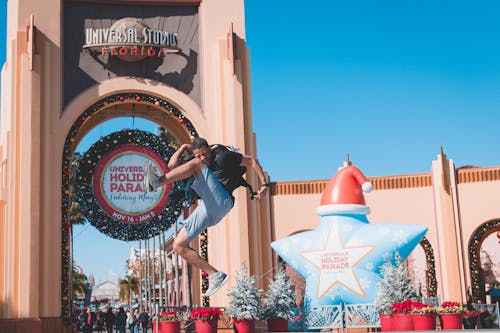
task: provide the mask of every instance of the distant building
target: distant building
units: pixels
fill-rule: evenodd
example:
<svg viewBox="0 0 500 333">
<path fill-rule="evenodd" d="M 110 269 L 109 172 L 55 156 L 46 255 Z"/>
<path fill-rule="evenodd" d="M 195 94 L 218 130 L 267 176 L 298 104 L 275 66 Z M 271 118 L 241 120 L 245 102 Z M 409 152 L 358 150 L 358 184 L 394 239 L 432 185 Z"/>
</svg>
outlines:
<svg viewBox="0 0 500 333">
<path fill-rule="evenodd" d="M 119 300 L 119 293 L 120 289 L 117 284 L 110 281 L 106 281 L 98 285 L 94 286 L 91 297 L 92 301 L 96 300 L 98 301 L 109 300 L 109 303 L 113 304 Z"/>
</svg>

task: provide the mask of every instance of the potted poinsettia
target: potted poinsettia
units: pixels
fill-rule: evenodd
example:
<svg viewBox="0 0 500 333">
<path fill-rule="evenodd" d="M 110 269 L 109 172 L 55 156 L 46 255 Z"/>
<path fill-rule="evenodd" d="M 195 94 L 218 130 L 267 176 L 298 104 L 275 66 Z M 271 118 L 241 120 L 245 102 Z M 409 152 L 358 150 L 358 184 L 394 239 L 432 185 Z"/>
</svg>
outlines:
<svg viewBox="0 0 500 333">
<path fill-rule="evenodd" d="M 270 280 L 269 285 L 269 289 L 265 292 L 263 300 L 264 310 L 264 318 L 267 319 L 268 329 L 269 332 L 283 332 L 288 331 L 288 320 L 292 319 L 293 315 L 293 309 L 296 304 L 296 296 L 292 288 L 289 277 L 287 277 L 284 269 L 280 267 L 273 280 Z"/>
<path fill-rule="evenodd" d="M 436 313 L 437 311 L 435 307 L 419 302 L 412 302 L 411 309 L 412 318 L 413 326 L 414 330 L 434 330 L 436 326 Z"/>
<path fill-rule="evenodd" d="M 195 328 L 197 333 L 217 333 L 217 324 L 218 320 L 222 313 L 220 308 L 201 307 L 199 308 L 194 308 L 190 313 L 190 318 L 195 320 Z"/>
<path fill-rule="evenodd" d="M 228 296 L 230 297 L 229 306 L 226 310 L 227 315 L 232 318 L 233 323 L 239 333 L 253 333 L 255 330 L 255 320 L 262 318 L 262 308 L 260 304 L 261 298 L 261 290 L 256 287 L 256 276 L 248 276 L 248 269 L 243 265 L 239 272 L 236 273 L 235 284 L 228 292 Z"/>
<path fill-rule="evenodd" d="M 465 308 L 461 306 L 459 302 L 452 302 L 448 301 L 442 303 L 441 307 L 438 308 L 437 311 L 441 319 L 441 323 L 442 329 L 462 329 L 462 318 L 465 312 L 466 312 Z"/>
<path fill-rule="evenodd" d="M 181 318 L 176 312 L 167 312 L 165 311 L 160 313 L 159 318 L 161 330 L 162 333 L 178 333 L 180 332 L 180 328 Z"/>
<path fill-rule="evenodd" d="M 412 306 L 413 301 L 409 300 L 404 300 L 406 301 L 394 303 L 392 306 L 393 318 L 393 323 L 392 330 L 399 331 L 409 331 L 413 330 L 413 322 L 411 314 Z"/>
</svg>

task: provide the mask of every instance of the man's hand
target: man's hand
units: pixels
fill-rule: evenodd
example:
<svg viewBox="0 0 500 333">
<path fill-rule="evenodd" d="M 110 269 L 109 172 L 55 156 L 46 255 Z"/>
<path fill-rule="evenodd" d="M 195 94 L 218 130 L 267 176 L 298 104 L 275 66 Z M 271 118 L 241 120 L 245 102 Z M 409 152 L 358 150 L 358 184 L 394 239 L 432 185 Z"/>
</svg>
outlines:
<svg viewBox="0 0 500 333">
<path fill-rule="evenodd" d="M 267 195 L 268 190 L 268 186 L 261 186 L 261 187 L 257 193 L 254 197 L 255 199 L 259 200 L 263 198 Z"/>
<path fill-rule="evenodd" d="M 179 147 L 171 157 L 168 163 L 168 168 L 171 170 L 179 166 L 183 163 L 182 160 L 182 155 L 186 152 L 190 152 L 191 150 L 190 144 L 184 144 Z"/>
<path fill-rule="evenodd" d="M 181 145 L 180 149 L 182 149 L 182 152 L 190 152 L 191 150 L 190 144 L 185 144 Z"/>
</svg>

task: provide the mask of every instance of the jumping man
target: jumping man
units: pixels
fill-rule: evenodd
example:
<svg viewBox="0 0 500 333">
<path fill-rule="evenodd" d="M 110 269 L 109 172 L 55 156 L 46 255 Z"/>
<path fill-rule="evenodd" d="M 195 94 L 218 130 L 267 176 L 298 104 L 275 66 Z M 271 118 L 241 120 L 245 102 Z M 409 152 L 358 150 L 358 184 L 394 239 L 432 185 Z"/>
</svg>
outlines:
<svg viewBox="0 0 500 333">
<path fill-rule="evenodd" d="M 195 138 L 191 145 L 185 143 L 173 154 L 168 163 L 170 171 L 161 177 L 153 172 L 151 163 L 146 163 L 144 170 L 145 192 L 155 191 L 157 187 L 193 176 L 196 177 L 191 187 L 201 199 L 198 205 L 189 217 L 182 221 L 182 226 L 174 240 L 173 247 L 174 251 L 182 257 L 189 263 L 205 272 L 209 275 L 209 286 L 204 296 L 211 296 L 225 284 L 229 278 L 225 273 L 216 269 L 203 259 L 189 246 L 190 242 L 206 228 L 217 224 L 231 209 L 234 203 L 233 190 L 241 185 L 241 174 L 238 170 L 243 166 L 252 168 L 259 178 L 262 184 L 254 199 L 260 199 L 266 195 L 269 185 L 266 181 L 264 173 L 258 161 L 254 157 L 227 150 L 216 149 L 214 145 L 212 149 L 204 138 Z M 183 163 L 182 155 L 186 152 L 192 152 L 195 157 Z"/>
</svg>

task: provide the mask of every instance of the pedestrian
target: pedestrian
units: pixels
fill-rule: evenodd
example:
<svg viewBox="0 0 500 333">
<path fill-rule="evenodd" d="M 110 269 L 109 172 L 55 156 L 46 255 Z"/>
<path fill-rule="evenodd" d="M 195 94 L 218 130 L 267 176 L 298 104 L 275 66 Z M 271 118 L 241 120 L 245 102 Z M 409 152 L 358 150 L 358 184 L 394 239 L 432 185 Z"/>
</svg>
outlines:
<svg viewBox="0 0 500 333">
<path fill-rule="evenodd" d="M 105 314 L 105 318 L 106 330 L 107 333 L 113 333 L 113 326 L 115 322 L 115 315 L 112 310 L 111 306 L 108 306 L 107 310 Z"/>
<path fill-rule="evenodd" d="M 92 333 L 93 329 L 94 317 L 91 311 L 90 307 L 89 306 L 86 310 L 86 311 L 83 318 L 84 319 L 83 326 L 83 332 L 90 333 Z"/>
<path fill-rule="evenodd" d="M 138 321 L 143 333 L 147 333 L 148 326 L 149 322 L 149 316 L 146 310 L 145 309 L 139 314 Z"/>
<path fill-rule="evenodd" d="M 120 306 L 118 311 L 116 315 L 116 328 L 118 332 L 119 333 L 125 333 L 127 321 L 127 315 L 124 310 L 123 306 Z"/>
<path fill-rule="evenodd" d="M 136 333 L 135 328 L 137 320 L 135 313 L 135 310 L 131 309 L 133 310 L 129 311 L 127 320 L 129 329 L 131 333 Z"/>
<path fill-rule="evenodd" d="M 256 200 L 266 196 L 269 184 L 266 180 L 263 170 L 256 158 L 225 149 L 217 149 L 218 145 L 210 147 L 204 138 L 195 138 L 191 145 L 185 143 L 173 154 L 168 163 L 169 172 L 161 176 L 155 174 L 150 163 L 146 163 L 144 170 L 145 192 L 154 191 L 157 187 L 194 176 L 195 179 L 192 184 L 192 189 L 197 193 L 201 200 L 191 215 L 181 222 L 182 226 L 174 240 L 173 247 L 174 251 L 182 257 L 189 263 L 207 273 L 209 277 L 209 286 L 204 296 L 211 296 L 225 284 L 229 278 L 224 272 L 218 270 L 200 257 L 198 253 L 191 248 L 189 243 L 206 228 L 217 224 L 231 209 L 234 203 L 233 190 L 241 185 L 241 167 L 251 167 L 260 179 L 262 185 L 260 189 L 255 195 Z M 184 162 L 183 155 L 190 152 L 195 156 L 191 159 Z"/>
<path fill-rule="evenodd" d="M 85 311 L 83 310 L 81 310 L 77 318 L 78 322 L 77 327 L 77 331 L 84 330 L 85 326 Z"/>
<path fill-rule="evenodd" d="M 104 322 L 105 324 L 104 317 L 104 313 L 100 310 L 98 310 L 96 314 L 96 328 L 98 333 L 102 333 L 102 332 L 104 329 Z"/>
</svg>

